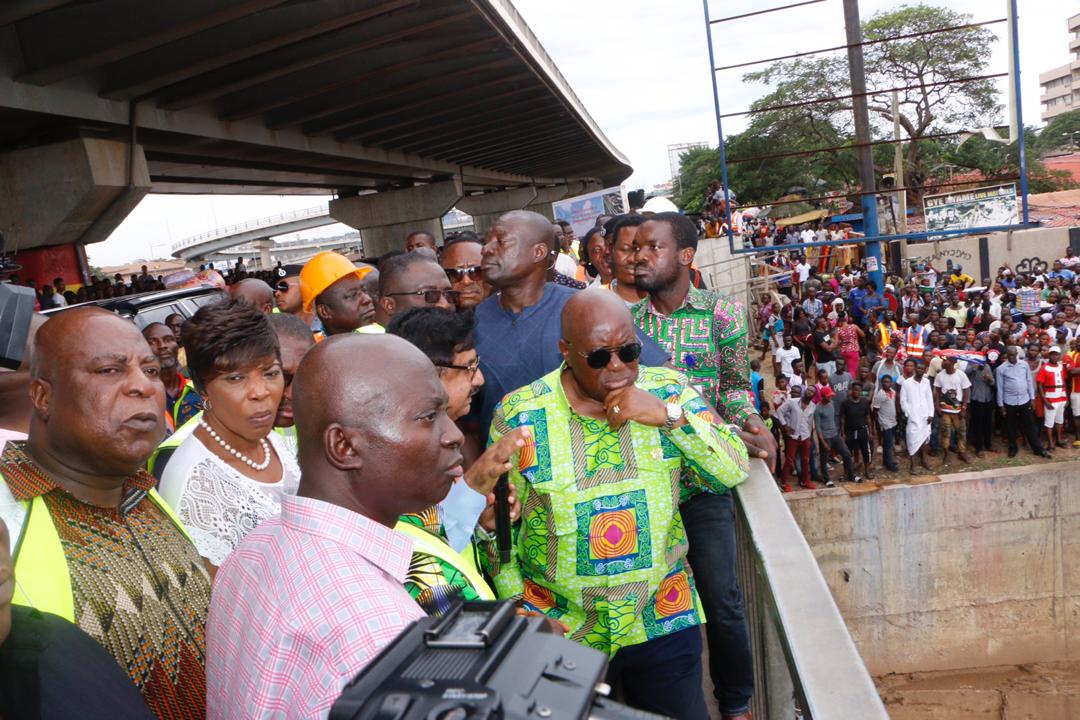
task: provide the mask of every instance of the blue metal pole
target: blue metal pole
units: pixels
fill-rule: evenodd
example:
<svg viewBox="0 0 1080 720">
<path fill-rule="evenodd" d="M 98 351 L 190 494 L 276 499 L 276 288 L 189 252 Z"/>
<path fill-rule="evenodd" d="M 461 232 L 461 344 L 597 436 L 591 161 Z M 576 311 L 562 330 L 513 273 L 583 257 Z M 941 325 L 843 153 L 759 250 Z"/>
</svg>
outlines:
<svg viewBox="0 0 1080 720">
<path fill-rule="evenodd" d="M 1017 0 L 1010 0 L 1010 28 L 1013 54 L 1014 98 L 1019 136 L 1018 141 L 1020 185 L 1022 206 L 1022 219 L 1024 224 L 1029 223 L 1028 184 L 1022 103 L 1019 51 Z"/>
<path fill-rule="evenodd" d="M 856 139 L 856 152 L 861 190 L 860 196 L 864 225 L 864 234 L 868 239 L 879 235 L 875 172 L 870 144 L 871 137 L 862 45 L 863 39 L 858 0 L 843 0 L 844 19 L 848 49 L 848 58 Z M 883 291 L 883 266 L 881 246 L 878 241 L 867 241 L 865 247 L 867 269 L 871 281 L 879 292 Z"/>
<path fill-rule="evenodd" d="M 709 62 L 709 70 L 712 86 L 715 113 L 718 136 L 718 151 L 721 168 L 722 184 L 728 232 L 729 248 L 730 252 L 735 253 L 734 234 L 732 221 L 724 136 L 722 126 L 717 84 L 709 7 L 709 0 L 703 0 Z"/>
</svg>

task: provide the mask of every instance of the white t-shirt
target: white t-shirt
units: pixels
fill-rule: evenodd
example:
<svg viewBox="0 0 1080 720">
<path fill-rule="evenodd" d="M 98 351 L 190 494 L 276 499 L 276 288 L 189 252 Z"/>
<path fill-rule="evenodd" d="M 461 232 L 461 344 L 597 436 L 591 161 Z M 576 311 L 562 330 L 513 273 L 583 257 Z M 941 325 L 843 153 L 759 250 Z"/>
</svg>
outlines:
<svg viewBox="0 0 1080 720">
<path fill-rule="evenodd" d="M 807 243 L 814 242 L 815 236 L 814 232 L 809 229 L 805 229 L 800 234 L 800 238 L 801 242 Z"/>
<path fill-rule="evenodd" d="M 576 279 L 577 269 L 577 265 L 572 258 L 564 253 L 560 252 L 556 258 L 555 267 L 556 271 L 572 279 Z"/>
<path fill-rule="evenodd" d="M 219 567 L 240 541 L 264 520 L 279 515 L 281 496 L 296 494 L 300 478 L 300 471 L 295 457 L 277 432 L 272 432 L 266 437 L 282 464 L 282 477 L 275 483 L 260 482 L 243 475 L 213 454 L 194 433 L 182 442 L 166 466 L 158 491 L 174 510 L 186 528 L 200 554 Z"/>
<path fill-rule="evenodd" d="M 943 370 L 937 373 L 934 379 L 934 387 L 940 389 L 943 405 L 941 412 L 951 414 L 958 414 L 960 410 L 959 405 L 963 400 L 963 390 L 970 388 L 972 384 L 966 374 L 958 368 L 951 374 Z M 951 406 L 946 400 L 946 396 L 950 391 L 954 393 L 956 406 Z"/>
<path fill-rule="evenodd" d="M 800 283 L 804 282 L 809 278 L 811 267 L 808 263 L 801 262 L 795 265 L 795 269 L 798 274 L 798 280 Z"/>
<path fill-rule="evenodd" d="M 774 355 L 775 359 L 780 365 L 782 374 L 790 378 L 793 376 L 792 363 L 795 360 L 801 359 L 802 355 L 800 350 L 793 346 L 786 349 L 782 347 L 775 350 Z"/>
</svg>

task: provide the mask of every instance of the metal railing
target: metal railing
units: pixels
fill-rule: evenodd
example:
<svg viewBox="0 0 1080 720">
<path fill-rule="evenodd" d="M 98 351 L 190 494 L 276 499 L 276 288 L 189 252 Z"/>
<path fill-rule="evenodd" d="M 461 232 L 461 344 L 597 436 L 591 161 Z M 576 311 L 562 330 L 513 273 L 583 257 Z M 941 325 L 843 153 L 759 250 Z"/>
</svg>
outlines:
<svg viewBox="0 0 1080 720">
<path fill-rule="evenodd" d="M 737 537 L 737 572 L 744 595 L 753 650 L 756 693 L 751 707 L 757 720 L 888 720 L 887 712 L 843 620 L 815 558 L 767 466 L 760 460 L 752 460 L 749 480 L 736 489 Z"/>
<path fill-rule="evenodd" d="M 172 245 L 172 253 L 209 241 L 226 237 L 249 230 L 271 227 L 295 220 L 305 219 L 327 215 L 329 211 L 327 203 L 319 206 L 293 211 L 251 220 L 236 224 L 217 228 L 203 233 L 185 238 Z"/>
</svg>

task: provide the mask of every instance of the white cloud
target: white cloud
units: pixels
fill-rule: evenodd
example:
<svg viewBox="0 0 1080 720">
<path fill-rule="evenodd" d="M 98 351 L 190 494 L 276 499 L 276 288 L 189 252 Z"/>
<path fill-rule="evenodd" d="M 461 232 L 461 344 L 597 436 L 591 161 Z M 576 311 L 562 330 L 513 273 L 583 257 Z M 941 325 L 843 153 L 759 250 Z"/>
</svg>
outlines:
<svg viewBox="0 0 1080 720">
<path fill-rule="evenodd" d="M 717 142 L 702 4 L 688 0 L 518 0 L 514 3 L 596 121 L 636 169 L 626 187 L 647 187 L 669 179 L 666 144 L 697 141 Z M 167 256 L 169 242 L 224 225 L 318 204 L 316 197 L 152 196 L 143 201 L 107 241 L 87 247 L 92 264 L 113 264 L 150 255 Z M 718 66 L 844 44 L 842 0 L 828 0 L 817 4 L 714 25 L 714 47 Z M 1042 0 L 1019 0 L 1023 107 L 1026 124 L 1039 124 L 1039 73 L 1068 62 L 1067 6 Z M 717 73 L 722 112 L 744 110 L 765 90 L 741 83 L 742 69 Z M 1007 0 L 940 0 L 936 3 L 973 15 L 977 22 L 1006 16 Z M 712 0 L 710 7 L 714 18 L 759 10 L 766 4 L 760 0 Z M 1006 71 L 1005 23 L 989 26 L 999 35 L 989 73 Z M 861 0 L 862 17 L 901 6 L 897 0 Z M 746 126 L 742 117 L 725 121 L 725 134 L 736 132 Z M 340 233 L 340 225 L 322 231 L 328 234 Z M 778 0 L 767 5 L 786 4 Z"/>
</svg>

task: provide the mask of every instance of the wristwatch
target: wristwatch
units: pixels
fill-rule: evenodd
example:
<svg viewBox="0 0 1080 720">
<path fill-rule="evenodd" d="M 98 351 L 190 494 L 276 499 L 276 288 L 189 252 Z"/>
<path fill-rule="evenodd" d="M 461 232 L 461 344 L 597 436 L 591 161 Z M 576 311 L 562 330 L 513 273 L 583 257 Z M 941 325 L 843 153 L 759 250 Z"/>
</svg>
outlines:
<svg viewBox="0 0 1080 720">
<path fill-rule="evenodd" d="M 673 429 L 676 424 L 683 418 L 684 414 L 682 406 L 677 403 L 668 403 L 666 406 L 667 420 L 663 427 L 668 430 Z"/>
</svg>

